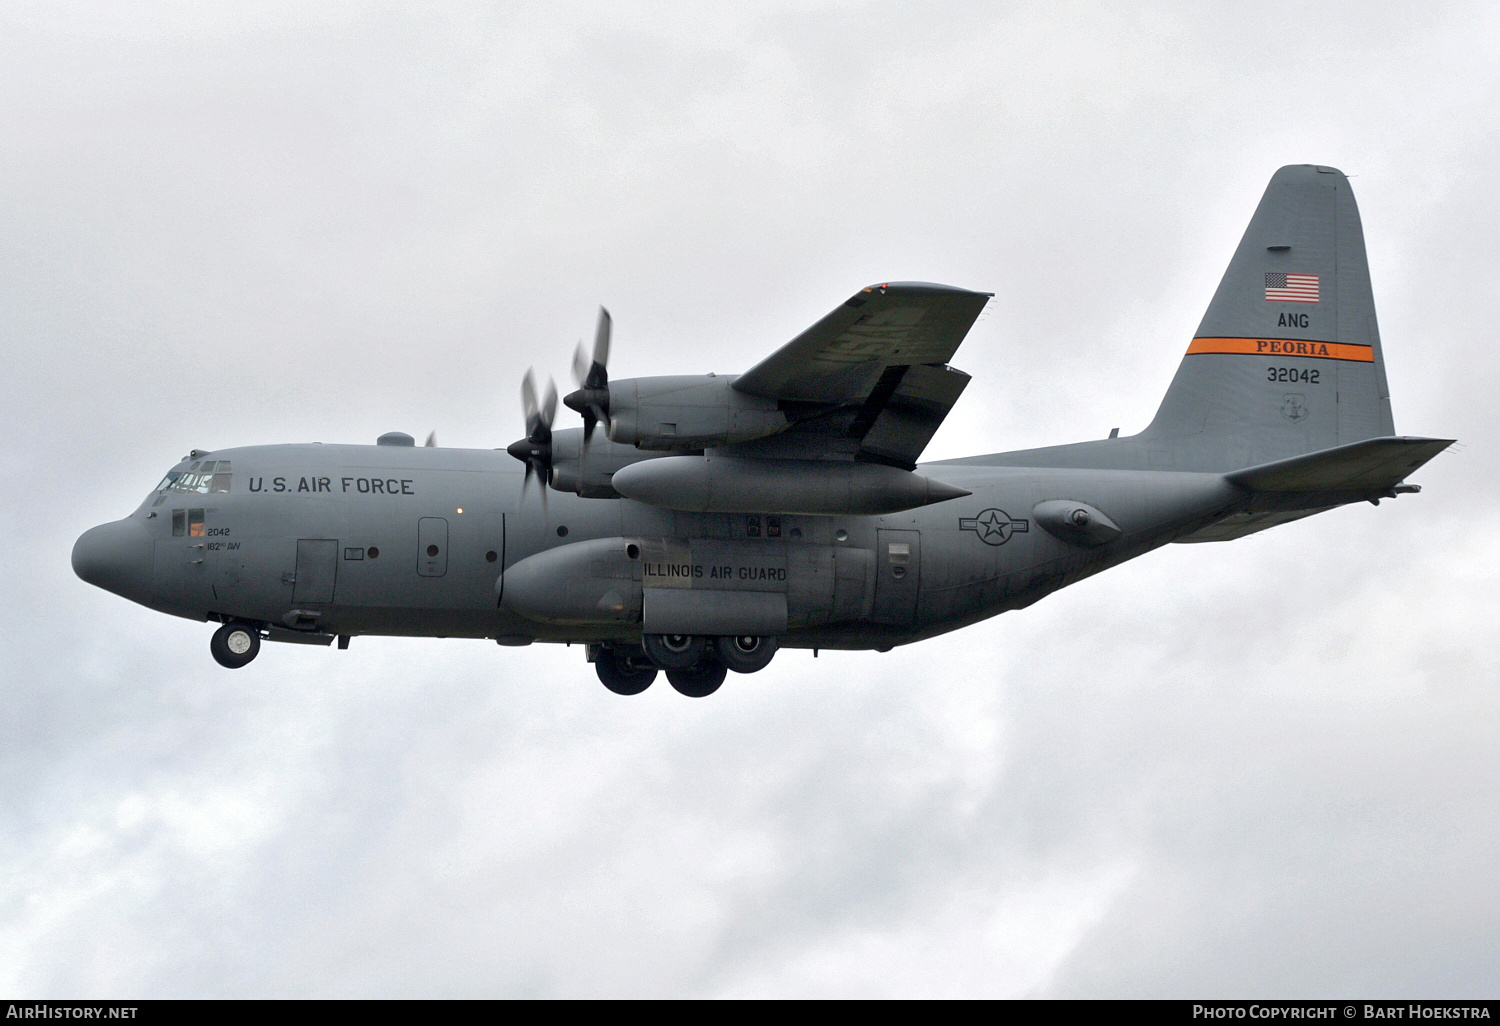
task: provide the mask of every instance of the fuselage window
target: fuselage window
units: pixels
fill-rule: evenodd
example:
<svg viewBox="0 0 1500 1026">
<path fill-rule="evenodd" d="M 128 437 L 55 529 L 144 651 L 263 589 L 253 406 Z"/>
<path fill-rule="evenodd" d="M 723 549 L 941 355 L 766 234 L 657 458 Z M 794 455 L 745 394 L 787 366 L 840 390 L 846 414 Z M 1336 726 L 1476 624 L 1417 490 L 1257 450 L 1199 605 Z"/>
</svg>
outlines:
<svg viewBox="0 0 1500 1026">
<path fill-rule="evenodd" d="M 172 537 L 184 537 L 186 534 L 186 510 L 182 509 L 174 509 L 172 512 Z"/>
</svg>

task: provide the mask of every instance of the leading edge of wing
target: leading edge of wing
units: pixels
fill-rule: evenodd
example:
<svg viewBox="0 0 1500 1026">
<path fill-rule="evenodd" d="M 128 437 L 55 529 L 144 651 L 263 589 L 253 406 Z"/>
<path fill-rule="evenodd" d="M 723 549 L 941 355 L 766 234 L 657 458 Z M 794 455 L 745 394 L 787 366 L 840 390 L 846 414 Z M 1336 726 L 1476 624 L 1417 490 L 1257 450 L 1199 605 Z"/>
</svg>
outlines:
<svg viewBox="0 0 1500 1026">
<path fill-rule="evenodd" d="M 830 404 L 861 402 L 870 394 L 887 367 L 918 364 L 941 365 L 948 362 L 993 294 L 977 292 L 936 283 L 890 282 L 864 288 L 735 381 L 736 390 L 770 399 Z"/>
</svg>

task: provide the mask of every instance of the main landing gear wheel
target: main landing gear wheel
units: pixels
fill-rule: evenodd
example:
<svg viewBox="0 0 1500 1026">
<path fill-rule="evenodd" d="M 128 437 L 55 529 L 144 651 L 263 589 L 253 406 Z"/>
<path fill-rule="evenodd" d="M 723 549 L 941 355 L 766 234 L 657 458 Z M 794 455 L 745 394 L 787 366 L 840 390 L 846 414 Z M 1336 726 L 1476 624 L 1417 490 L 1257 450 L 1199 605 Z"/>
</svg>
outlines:
<svg viewBox="0 0 1500 1026">
<path fill-rule="evenodd" d="M 211 653 L 216 661 L 224 667 L 233 669 L 245 666 L 257 656 L 260 648 L 259 630 L 252 625 L 243 623 L 228 623 L 216 630 L 211 639 L 210 646 Z"/>
<path fill-rule="evenodd" d="M 647 689 L 654 682 L 659 670 L 643 655 L 638 652 L 634 653 L 610 646 L 604 648 L 598 653 L 594 665 L 599 679 L 609 691 L 621 695 L 636 695 Z"/>
<path fill-rule="evenodd" d="M 715 652 L 719 660 L 728 669 L 738 673 L 753 673 L 765 668 L 777 652 L 777 643 L 774 637 L 758 636 L 721 636 L 715 640 Z"/>
<path fill-rule="evenodd" d="M 667 677 L 673 688 L 683 695 L 694 698 L 705 697 L 719 689 L 727 675 L 726 667 L 714 659 L 706 658 L 692 669 L 668 670 Z"/>
<path fill-rule="evenodd" d="M 654 664 L 661 669 L 669 671 L 691 669 L 701 661 L 708 645 L 704 637 L 675 634 L 655 635 L 646 633 L 642 640 L 643 648 Z"/>
</svg>

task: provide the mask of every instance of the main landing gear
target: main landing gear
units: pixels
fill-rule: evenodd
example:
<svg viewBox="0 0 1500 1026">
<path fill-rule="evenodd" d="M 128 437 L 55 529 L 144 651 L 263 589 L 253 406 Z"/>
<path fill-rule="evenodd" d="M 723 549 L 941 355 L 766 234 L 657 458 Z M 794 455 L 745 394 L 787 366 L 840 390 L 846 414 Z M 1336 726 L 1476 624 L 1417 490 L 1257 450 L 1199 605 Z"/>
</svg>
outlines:
<svg viewBox="0 0 1500 1026">
<path fill-rule="evenodd" d="M 761 636 L 734 636 L 714 637 L 683 635 L 648 635 L 643 636 L 641 645 L 602 645 L 593 651 L 595 669 L 602 683 L 615 694 L 632 695 L 644 691 L 654 680 L 659 670 L 664 670 L 671 686 L 680 693 L 689 697 L 706 697 L 720 688 L 730 670 L 739 673 L 755 673 L 769 664 L 777 649 L 776 638 Z"/>
<path fill-rule="evenodd" d="M 595 657 L 595 668 L 600 680 L 609 691 L 621 695 L 638 695 L 653 683 L 658 674 L 658 668 L 638 649 L 633 652 L 627 647 L 602 646 Z"/>
<path fill-rule="evenodd" d="M 727 675 L 727 669 L 715 659 L 705 657 L 698 665 L 688 669 L 667 670 L 668 681 L 675 690 L 688 697 L 705 697 L 715 692 L 721 686 Z"/>
<path fill-rule="evenodd" d="M 254 626 L 243 622 L 231 622 L 223 625 L 213 634 L 210 644 L 211 654 L 220 665 L 233 669 L 245 666 L 257 656 L 261 643 L 258 629 Z"/>
</svg>

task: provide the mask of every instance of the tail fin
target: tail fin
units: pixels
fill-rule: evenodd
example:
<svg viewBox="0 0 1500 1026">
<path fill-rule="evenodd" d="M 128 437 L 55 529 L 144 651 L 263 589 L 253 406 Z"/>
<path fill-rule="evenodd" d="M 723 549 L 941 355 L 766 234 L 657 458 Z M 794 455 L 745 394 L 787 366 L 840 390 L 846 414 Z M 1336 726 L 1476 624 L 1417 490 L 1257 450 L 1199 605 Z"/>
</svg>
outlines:
<svg viewBox="0 0 1500 1026">
<path fill-rule="evenodd" d="M 1395 434 L 1359 215 L 1348 179 L 1335 168 L 1307 165 L 1282 167 L 1273 177 L 1154 419 L 1140 436 L 1155 465 L 1186 470 L 1228 470 L 1257 465 L 1375 437 Z"/>
</svg>

